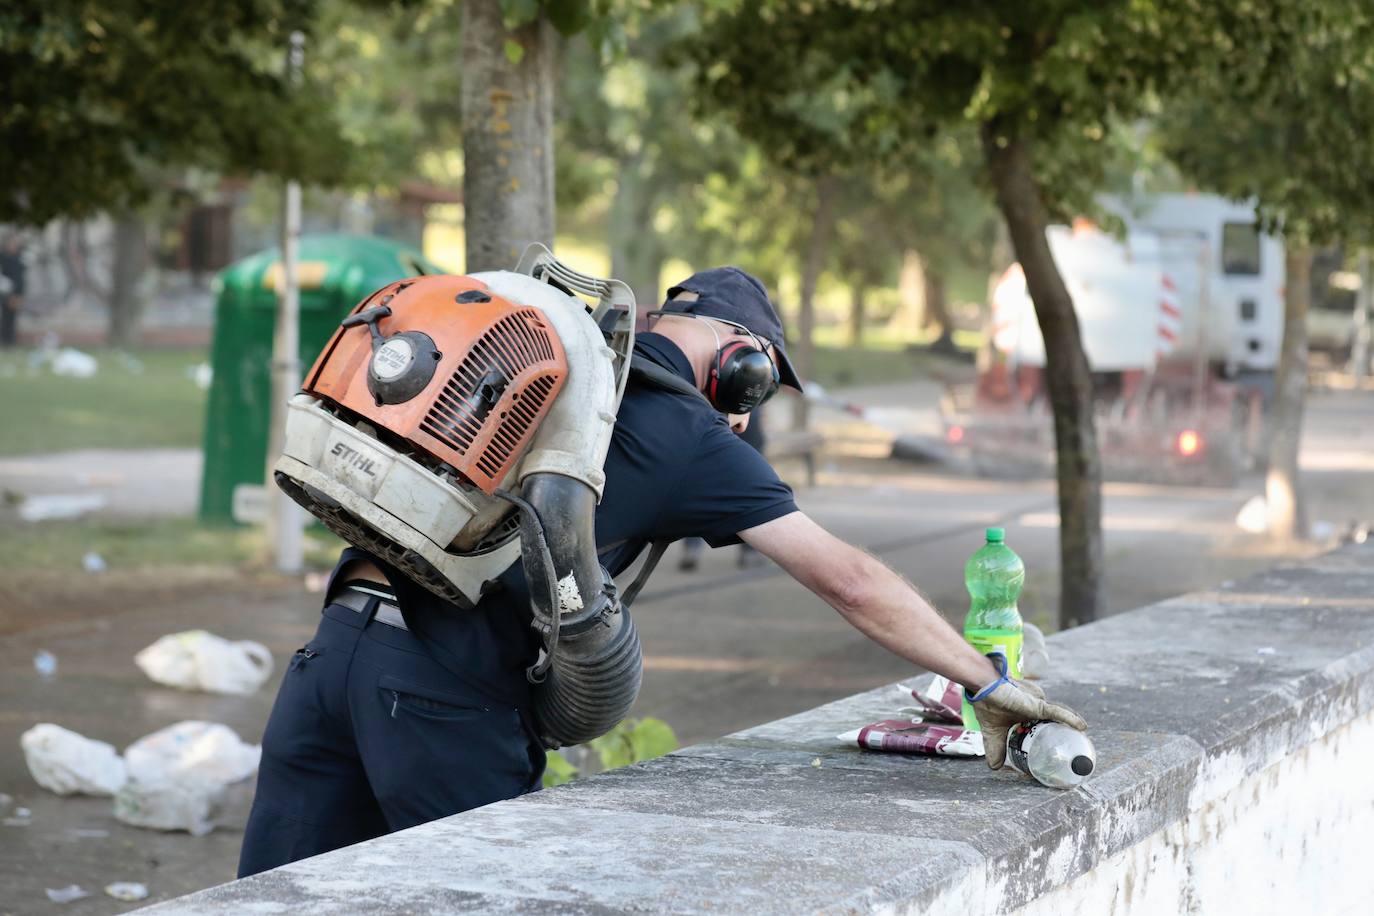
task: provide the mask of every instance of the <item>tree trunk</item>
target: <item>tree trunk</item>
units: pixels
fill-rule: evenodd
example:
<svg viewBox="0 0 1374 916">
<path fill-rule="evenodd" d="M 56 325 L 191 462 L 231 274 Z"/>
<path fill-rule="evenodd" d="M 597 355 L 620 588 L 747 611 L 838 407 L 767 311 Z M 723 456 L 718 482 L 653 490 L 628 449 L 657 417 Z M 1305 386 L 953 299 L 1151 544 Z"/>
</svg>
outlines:
<svg viewBox="0 0 1374 916">
<path fill-rule="evenodd" d="M 850 328 L 852 345 L 857 348 L 862 347 L 865 326 L 866 298 L 866 286 L 863 281 L 856 281 L 851 284 L 851 303 Z"/>
<path fill-rule="evenodd" d="M 642 179 L 640 156 L 618 163 L 618 179 L 616 195 L 612 202 L 609 223 L 611 258 L 611 275 L 627 283 L 634 292 L 637 303 L 642 307 L 654 307 L 662 301 L 659 279 L 664 259 L 663 245 L 652 224 L 655 206 L 654 195 Z"/>
<path fill-rule="evenodd" d="M 1308 354 L 1306 322 L 1311 300 L 1310 282 L 1311 248 L 1291 241 L 1286 247 L 1285 310 L 1284 336 L 1276 380 L 1266 480 L 1266 498 L 1269 534 L 1274 539 L 1288 541 L 1306 537 L 1307 528 L 1300 492 L 1298 462 L 1308 365 Z"/>
<path fill-rule="evenodd" d="M 1061 571 L 1060 623 L 1067 626 L 1096 620 L 1103 608 L 1103 559 L 1101 517 L 1101 465 L 1093 412 L 1093 384 L 1072 300 L 1052 256 L 1046 236 L 1048 214 L 1033 172 L 1030 144 L 1024 137 L 1001 136 L 992 124 L 983 125 L 982 138 L 986 161 L 1017 259 L 1022 266 L 1045 344 L 1047 382 L 1053 413 L 1057 460 Z"/>
<path fill-rule="evenodd" d="M 794 367 L 804 383 L 814 377 L 814 334 L 815 322 L 814 297 L 821 273 L 825 265 L 834 228 L 836 204 L 840 188 L 840 181 L 831 175 L 818 179 L 816 204 L 812 226 L 807 238 L 802 267 L 797 345 L 793 358 Z M 808 404 L 803 397 L 794 400 L 793 429 L 805 429 L 808 421 Z"/>
<path fill-rule="evenodd" d="M 1371 250 L 1367 245 L 1359 248 L 1358 260 L 1360 285 L 1356 300 L 1350 370 L 1359 388 L 1370 371 L 1371 318 L 1371 301 L 1374 297 L 1374 272 L 1371 268 Z"/>
<path fill-rule="evenodd" d="M 107 341 L 112 346 L 129 347 L 137 342 L 143 305 L 141 283 L 147 263 L 147 245 L 145 219 L 138 211 L 123 211 L 114 216 L 113 239 L 113 258 L 109 302 L 109 319 Z"/>
<path fill-rule="evenodd" d="M 535 241 L 552 247 L 555 227 L 553 133 L 554 91 L 558 49 L 556 32 L 545 17 L 510 32 L 504 27 L 500 0 L 463 0 L 461 29 L 462 77 L 461 102 L 464 160 L 465 271 L 512 269 L 526 246 Z M 512 63 L 506 51 L 507 42 L 523 50 L 519 63 Z"/>
<path fill-rule="evenodd" d="M 918 332 L 924 327 L 924 268 L 918 250 L 904 249 L 898 284 L 899 304 L 899 313 L 902 317 L 900 323 L 907 326 L 913 334 Z"/>
<path fill-rule="evenodd" d="M 940 328 L 940 334 L 932 344 L 932 348 L 939 350 L 953 350 L 952 332 L 953 328 L 948 308 L 947 285 L 943 272 L 933 265 L 930 260 L 922 258 L 923 289 L 923 312 L 922 325 L 923 329 L 938 324 Z"/>
</svg>

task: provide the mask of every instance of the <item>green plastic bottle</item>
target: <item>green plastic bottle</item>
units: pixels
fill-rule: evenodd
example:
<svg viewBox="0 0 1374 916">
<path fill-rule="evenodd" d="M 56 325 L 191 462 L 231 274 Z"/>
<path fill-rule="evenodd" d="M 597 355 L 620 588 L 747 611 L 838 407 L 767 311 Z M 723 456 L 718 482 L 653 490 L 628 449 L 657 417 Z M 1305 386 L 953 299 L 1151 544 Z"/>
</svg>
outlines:
<svg viewBox="0 0 1374 916">
<path fill-rule="evenodd" d="M 964 638 L 982 654 L 1000 650 L 1007 658 L 1009 676 L 1019 679 L 1023 631 L 1023 621 L 1016 604 L 1025 578 L 1024 565 L 1019 557 L 1004 543 L 1005 533 L 1003 528 L 986 528 L 986 544 L 968 560 L 965 569 L 965 583 L 971 598 L 971 606 L 964 623 Z M 975 712 L 965 695 L 962 710 L 965 729 L 981 730 Z"/>
</svg>

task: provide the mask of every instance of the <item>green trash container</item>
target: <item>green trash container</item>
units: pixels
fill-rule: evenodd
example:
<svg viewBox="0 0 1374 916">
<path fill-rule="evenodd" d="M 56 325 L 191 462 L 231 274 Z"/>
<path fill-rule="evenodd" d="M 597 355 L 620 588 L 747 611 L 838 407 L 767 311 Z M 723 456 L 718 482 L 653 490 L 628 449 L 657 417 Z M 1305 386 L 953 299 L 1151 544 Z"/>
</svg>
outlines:
<svg viewBox="0 0 1374 916">
<path fill-rule="evenodd" d="M 278 281 L 281 269 L 279 248 L 258 253 L 226 268 L 217 278 L 218 289 L 211 361 L 213 372 L 207 403 L 202 480 L 199 515 L 205 523 L 251 522 L 261 509 L 271 408 L 271 363 Z M 300 243 L 300 356 L 302 373 L 306 373 L 344 316 L 368 294 L 395 280 L 422 274 L 445 273 L 411 246 L 381 238 L 343 235 L 303 236 Z"/>
</svg>

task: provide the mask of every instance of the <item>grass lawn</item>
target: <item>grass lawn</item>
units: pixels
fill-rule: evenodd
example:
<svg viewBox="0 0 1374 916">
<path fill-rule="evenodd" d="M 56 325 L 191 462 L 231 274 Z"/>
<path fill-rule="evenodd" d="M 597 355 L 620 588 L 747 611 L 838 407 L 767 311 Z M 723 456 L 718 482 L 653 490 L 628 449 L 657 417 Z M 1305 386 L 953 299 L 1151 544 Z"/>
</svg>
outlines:
<svg viewBox="0 0 1374 916">
<path fill-rule="evenodd" d="M 46 366 L 30 368 L 30 351 L 0 352 L 0 454 L 28 454 L 84 448 L 193 447 L 201 443 L 206 395 L 188 375 L 188 369 L 206 360 L 206 350 L 196 349 L 144 349 L 128 352 L 99 349 L 90 352 L 99 361 L 98 373 L 89 379 L 57 376 Z"/>
<path fill-rule="evenodd" d="M 211 566 L 245 569 L 267 566 L 267 550 L 262 528 L 205 526 L 193 519 L 155 519 L 123 520 L 86 519 L 12 524 L 0 528 L 0 571 L 83 574 L 82 559 L 89 551 L 101 555 L 110 571 Z M 306 567 L 326 570 L 333 565 L 344 542 L 318 525 L 306 533 Z"/>
<path fill-rule="evenodd" d="M 950 372 L 969 371 L 969 366 L 926 351 L 908 349 L 905 344 L 898 346 L 868 346 L 861 348 L 846 346 L 827 346 L 817 345 L 815 376 L 821 385 L 829 389 L 900 382 L 929 376 L 936 371 Z M 962 347 L 967 346 L 956 333 L 956 343 Z"/>
<path fill-rule="evenodd" d="M 101 349 L 90 351 L 100 364 L 97 374 L 89 379 L 56 376 L 47 365 L 30 367 L 31 351 L 0 351 L 0 455 L 30 454 L 88 448 L 198 447 L 202 441 L 206 395 L 188 374 L 191 368 L 207 360 L 205 349 L 142 349 L 129 352 Z M 877 330 L 866 337 L 863 349 L 844 345 L 837 329 L 818 329 L 816 378 L 828 388 L 896 382 L 926 374 L 944 361 L 928 353 L 908 349 L 906 340 L 888 339 Z M 964 347 L 976 346 L 977 340 L 961 340 L 957 333 L 955 341 Z"/>
</svg>

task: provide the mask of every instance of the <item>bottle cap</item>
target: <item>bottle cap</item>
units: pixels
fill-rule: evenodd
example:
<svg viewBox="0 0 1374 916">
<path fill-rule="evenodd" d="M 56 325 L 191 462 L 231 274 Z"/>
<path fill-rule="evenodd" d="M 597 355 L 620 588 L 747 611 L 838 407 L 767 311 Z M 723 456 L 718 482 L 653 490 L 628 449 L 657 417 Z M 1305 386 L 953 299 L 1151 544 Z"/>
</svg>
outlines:
<svg viewBox="0 0 1374 916">
<path fill-rule="evenodd" d="M 999 527 L 990 527 L 986 529 L 986 539 L 988 543 L 1003 543 L 1005 539 L 1005 532 L 1003 528 Z"/>
</svg>

